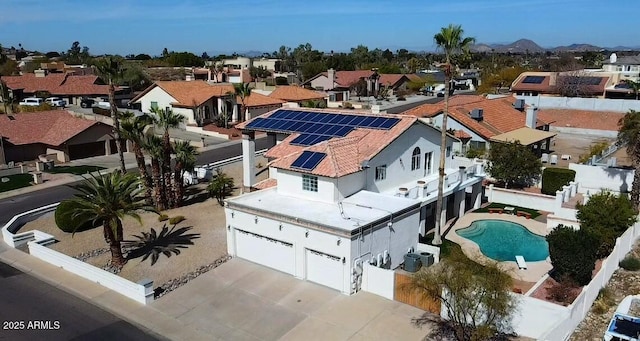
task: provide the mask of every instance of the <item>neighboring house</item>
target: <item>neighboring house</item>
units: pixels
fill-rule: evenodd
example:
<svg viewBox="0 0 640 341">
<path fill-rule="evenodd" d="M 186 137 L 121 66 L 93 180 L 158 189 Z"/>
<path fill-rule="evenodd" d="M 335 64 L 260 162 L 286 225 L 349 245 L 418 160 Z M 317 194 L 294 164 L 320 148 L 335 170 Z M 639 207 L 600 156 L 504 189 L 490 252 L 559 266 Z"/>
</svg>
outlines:
<svg viewBox="0 0 640 341">
<path fill-rule="evenodd" d="M 417 75 L 395 74 L 379 74 L 375 71 L 371 70 L 341 71 L 336 71 L 332 68 L 327 71 L 319 74 L 306 81 L 303 85 L 317 90 L 326 91 L 330 97 L 330 101 L 348 101 L 351 96 L 374 96 L 384 86 L 396 91 L 406 91 L 408 82 L 419 79 Z"/>
<path fill-rule="evenodd" d="M 527 71 L 521 74 L 515 79 L 511 86 L 511 92 L 516 95 L 535 96 L 540 95 L 557 96 L 606 98 L 606 89 L 615 87 L 616 81 L 609 74 L 598 72 L 594 72 L 587 70 L 567 72 L 560 73 L 556 72 Z"/>
<path fill-rule="evenodd" d="M 630 56 L 624 56 L 618 57 L 616 53 L 612 53 L 610 56 L 609 61 L 603 63 L 602 70 L 605 72 L 618 73 L 620 76 L 620 80 L 629 79 L 637 82 L 640 78 L 640 55 Z"/>
<path fill-rule="evenodd" d="M 233 122 L 238 121 L 238 111 L 234 87 L 230 83 L 220 84 L 212 84 L 199 80 L 192 81 L 157 81 L 135 97 L 131 103 L 140 103 L 142 112 L 150 113 L 153 108 L 169 109 L 184 116 L 186 125 L 201 127 L 212 122 L 224 112 L 229 113 Z"/>
<path fill-rule="evenodd" d="M 617 138 L 619 128 L 618 124 L 619 120 L 625 116 L 625 112 L 600 111 L 573 109 L 566 108 L 562 109 L 547 108 L 543 109 L 538 109 L 538 117 L 544 121 L 550 123 L 550 131 L 581 135 L 597 136 L 605 138 Z"/>
<path fill-rule="evenodd" d="M 72 116 L 69 112 L 61 110 L 32 113 L 15 114 L 11 116 L 0 115 L 0 136 L 2 140 L 0 146 L 7 162 L 18 162 L 36 160 L 40 154 L 54 154 L 56 159 L 60 162 L 96 156 L 109 155 L 116 152 L 116 146 L 115 141 L 112 137 L 112 126 L 96 121 L 83 119 Z"/>
<path fill-rule="evenodd" d="M 282 107 L 285 101 L 267 96 L 254 91 L 252 91 L 250 96 L 246 97 L 244 104 L 246 108 L 246 112 L 244 113 L 245 121 L 250 119 L 261 115 L 268 112 L 276 109 Z M 242 100 L 240 96 L 236 96 L 236 101 L 239 106 L 241 106 Z"/>
<path fill-rule="evenodd" d="M 524 100 L 518 100 L 510 96 L 492 99 L 473 95 L 459 95 L 451 98 L 449 104 L 449 114 L 447 122 L 447 130 L 453 130 L 462 143 L 456 146 L 456 151 L 464 154 L 470 149 L 488 149 L 491 142 L 502 142 L 518 140 L 523 144 L 532 146 L 538 154 L 549 151 L 551 138 L 557 134 L 549 132 L 548 123 L 537 118 L 537 108 L 525 105 Z M 430 123 L 439 128 L 442 124 L 442 118 L 444 110 L 444 102 L 433 104 L 425 104 L 409 110 L 402 114 L 428 118 Z"/>
<path fill-rule="evenodd" d="M 109 94 L 108 86 L 97 76 L 93 75 L 84 75 L 80 76 L 69 73 L 54 73 L 48 74 L 43 70 L 37 70 L 32 75 L 31 73 L 18 76 L 3 76 L 1 79 L 6 83 L 8 88 L 12 91 L 14 99 L 19 101 L 22 98 L 34 96 L 37 92 L 44 91 L 48 92 L 52 96 L 60 97 L 66 100 L 70 104 L 80 105 L 80 102 L 83 97 L 107 97 Z M 116 88 L 116 94 L 120 96 L 125 90 L 121 88 Z"/>
<path fill-rule="evenodd" d="M 282 108 L 237 125 L 243 132 L 243 178 L 245 187 L 263 189 L 225 200 L 228 253 L 325 286 L 350 294 L 357 292 L 361 286 L 363 265 L 367 262 L 383 268 L 394 269 L 400 266 L 406 253 L 417 248 L 418 238 L 434 226 L 438 178 L 437 165 L 440 155 L 440 131 L 413 116 L 374 114 L 364 112 L 311 109 L 288 109 Z M 480 164 L 464 169 L 447 157 L 444 209 L 441 213 L 444 222 L 461 215 L 469 209 L 480 206 L 484 173 Z M 265 154 L 269 159 L 269 180 L 255 184 L 255 136 L 256 132 L 265 132 L 274 146 Z M 449 136 L 446 143 L 449 157 L 455 137 Z"/>
<path fill-rule="evenodd" d="M 326 105 L 327 94 L 303 88 L 298 86 L 289 85 L 287 86 L 279 86 L 273 91 L 269 95 L 269 97 L 283 101 L 295 105 L 305 104 L 307 102 L 322 102 Z"/>
</svg>

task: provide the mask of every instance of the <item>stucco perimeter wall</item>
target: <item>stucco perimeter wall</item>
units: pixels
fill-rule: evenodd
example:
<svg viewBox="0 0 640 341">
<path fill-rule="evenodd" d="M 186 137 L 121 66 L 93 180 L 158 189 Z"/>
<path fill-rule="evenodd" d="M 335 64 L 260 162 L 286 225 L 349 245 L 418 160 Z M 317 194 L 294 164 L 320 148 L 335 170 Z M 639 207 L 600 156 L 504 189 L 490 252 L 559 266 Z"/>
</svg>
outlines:
<svg viewBox="0 0 640 341">
<path fill-rule="evenodd" d="M 526 192 L 495 187 L 491 184 L 487 192 L 488 201 L 513 205 L 538 210 L 549 212 L 555 212 L 555 197 L 547 195 Z"/>
<path fill-rule="evenodd" d="M 390 270 L 374 266 L 364 262 L 363 268 L 363 272 L 361 288 L 362 290 L 381 296 L 390 300 L 394 300 L 395 284 L 395 274 L 394 270 Z"/>
<path fill-rule="evenodd" d="M 579 183 L 578 192 L 581 193 L 585 193 L 589 192 L 591 194 L 597 193 L 604 189 L 617 193 L 630 191 L 634 175 L 634 170 L 630 170 L 597 166 L 593 166 L 571 163 L 568 167 L 576 172 L 575 182 Z"/>
<path fill-rule="evenodd" d="M 581 110 L 603 111 L 626 112 L 630 110 L 640 110 L 640 101 L 633 100 L 617 99 L 582 98 L 557 97 L 546 96 L 515 96 L 519 99 L 524 99 L 527 104 L 534 105 L 540 108 L 578 109 Z"/>
</svg>

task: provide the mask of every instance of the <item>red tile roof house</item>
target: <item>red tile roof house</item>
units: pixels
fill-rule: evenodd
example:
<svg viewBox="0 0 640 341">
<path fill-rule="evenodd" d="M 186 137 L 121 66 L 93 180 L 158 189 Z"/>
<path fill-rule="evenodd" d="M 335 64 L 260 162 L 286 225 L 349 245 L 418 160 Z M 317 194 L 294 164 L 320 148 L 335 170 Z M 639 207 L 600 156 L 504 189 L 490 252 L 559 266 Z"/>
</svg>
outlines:
<svg viewBox="0 0 640 341">
<path fill-rule="evenodd" d="M 270 98 L 283 101 L 284 106 L 292 107 L 303 106 L 310 102 L 322 102 L 326 105 L 328 94 L 321 92 L 307 89 L 299 86 L 291 85 L 285 86 L 277 86 L 276 89 L 269 94 Z"/>
<path fill-rule="evenodd" d="M 306 81 L 303 85 L 307 86 L 314 89 L 325 91 L 329 94 L 331 102 L 338 102 L 349 101 L 352 96 L 373 96 L 380 90 L 382 86 L 387 86 L 394 91 L 406 90 L 407 83 L 418 77 L 412 74 L 378 74 L 374 71 L 368 70 L 342 71 L 336 71 L 330 68 L 327 72 L 323 72 Z"/>
<path fill-rule="evenodd" d="M 84 97 L 106 97 L 109 95 L 108 86 L 98 76 L 92 75 L 85 75 L 79 76 L 68 73 L 54 73 L 48 74 L 43 70 L 36 70 L 35 73 L 30 73 L 19 76 L 4 76 L 1 78 L 12 92 L 15 99 L 20 99 L 25 97 L 34 96 L 36 92 L 43 91 L 49 92 L 53 96 L 64 98 L 70 104 L 80 105 L 80 100 Z M 117 88 L 117 95 L 123 93 L 124 89 Z"/>
<path fill-rule="evenodd" d="M 464 154 L 471 149 L 488 149 L 491 142 L 506 142 L 518 140 L 525 145 L 531 145 L 539 155 L 549 151 L 551 139 L 557 134 L 549 131 L 549 123 L 537 118 L 537 108 L 525 105 L 524 100 L 516 100 L 513 96 L 491 99 L 480 96 L 470 95 L 459 95 L 451 98 L 449 105 L 449 114 L 447 122 L 447 129 L 455 130 L 455 135 L 461 138 L 462 143 L 455 146 L 458 153 Z M 434 104 L 425 104 L 404 112 L 403 114 L 426 118 L 433 124 L 438 127 L 442 125 L 442 114 L 444 110 L 444 101 Z"/>
<path fill-rule="evenodd" d="M 75 117 L 65 110 L 56 110 L 33 113 L 23 113 L 10 116 L 0 114 L 0 137 L 2 141 L 1 147 L 5 156 L 6 162 L 19 162 L 36 160 L 41 155 L 45 154 L 49 155 L 54 154 L 57 161 L 62 162 L 82 158 L 113 154 L 116 150 L 115 142 L 112 137 L 112 127 L 106 124 L 97 121 L 87 120 Z"/>
<path fill-rule="evenodd" d="M 615 85 L 611 77 L 592 73 L 587 73 L 578 75 L 574 75 L 570 73 L 544 72 L 539 72 L 530 71 L 521 73 L 512 83 L 510 91 L 516 95 L 520 95 L 535 96 L 539 95 L 548 96 L 557 96 L 571 94 L 571 97 L 585 97 L 589 98 L 594 97 L 601 98 L 605 98 L 606 89 Z"/>
<path fill-rule="evenodd" d="M 225 200 L 228 253 L 328 287 L 351 295 L 366 286 L 361 275 L 364 267 L 371 265 L 392 271 L 401 264 L 407 251 L 419 249 L 419 234 L 423 235 L 434 226 L 435 214 L 441 214 L 446 220 L 464 214 L 467 210 L 480 205 L 481 185 L 484 173 L 478 164 L 460 168 L 456 160 L 447 157 L 445 190 L 446 208 L 440 213 L 433 213 L 437 194 L 440 131 L 414 116 L 378 114 L 357 111 L 301 108 L 282 108 L 238 125 L 242 131 L 244 187 L 265 188 Z M 269 159 L 269 180 L 255 185 L 254 135 L 258 132 L 266 132 L 274 146 L 266 154 Z M 325 134 L 321 142 L 303 142 L 314 134 Z M 445 142 L 450 147 L 456 139 L 450 135 Z"/>
</svg>

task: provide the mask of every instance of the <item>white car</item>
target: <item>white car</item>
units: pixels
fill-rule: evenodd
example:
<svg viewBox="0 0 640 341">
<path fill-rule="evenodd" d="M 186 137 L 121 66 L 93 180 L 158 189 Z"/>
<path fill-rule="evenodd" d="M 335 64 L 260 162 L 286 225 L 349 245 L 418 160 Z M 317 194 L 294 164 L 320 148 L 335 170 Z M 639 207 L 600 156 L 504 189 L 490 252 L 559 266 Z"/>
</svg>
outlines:
<svg viewBox="0 0 640 341">
<path fill-rule="evenodd" d="M 19 101 L 19 105 L 24 106 L 39 106 L 43 104 L 44 103 L 44 99 L 35 97 L 30 97 L 28 98 L 24 98 L 20 103 Z"/>
<path fill-rule="evenodd" d="M 65 107 L 67 103 L 66 101 L 58 97 L 50 97 L 46 99 L 45 98 L 45 103 L 55 107 Z"/>
</svg>

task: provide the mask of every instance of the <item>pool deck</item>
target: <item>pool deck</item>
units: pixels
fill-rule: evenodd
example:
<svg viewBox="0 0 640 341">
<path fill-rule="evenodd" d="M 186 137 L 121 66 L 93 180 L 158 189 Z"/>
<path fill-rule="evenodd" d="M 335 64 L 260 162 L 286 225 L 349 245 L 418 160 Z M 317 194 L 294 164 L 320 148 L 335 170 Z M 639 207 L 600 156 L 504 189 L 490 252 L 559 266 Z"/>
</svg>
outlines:
<svg viewBox="0 0 640 341">
<path fill-rule="evenodd" d="M 509 214 L 469 213 L 460 218 L 448 231 L 444 238 L 460 245 L 465 255 L 471 259 L 479 263 L 484 264 L 495 261 L 482 254 L 478 245 L 474 242 L 458 235 L 455 231 L 470 226 L 475 220 L 486 220 L 491 219 L 509 221 L 519 224 L 527 228 L 531 232 L 545 237 L 550 232 L 547 228 L 546 224 L 530 219 Z M 548 257 L 546 260 L 534 262 L 526 261 L 527 265 L 527 269 L 519 269 L 517 263 L 513 261 L 498 262 L 498 266 L 503 270 L 507 272 L 514 278 L 521 281 L 530 282 L 536 282 L 552 269 L 551 261 Z"/>
</svg>

